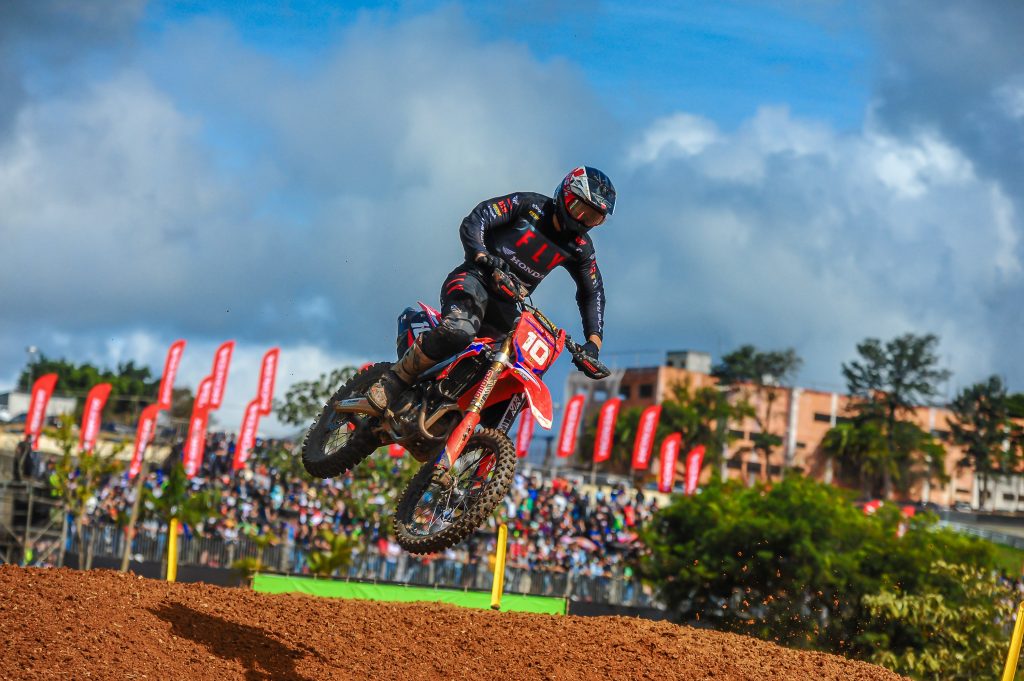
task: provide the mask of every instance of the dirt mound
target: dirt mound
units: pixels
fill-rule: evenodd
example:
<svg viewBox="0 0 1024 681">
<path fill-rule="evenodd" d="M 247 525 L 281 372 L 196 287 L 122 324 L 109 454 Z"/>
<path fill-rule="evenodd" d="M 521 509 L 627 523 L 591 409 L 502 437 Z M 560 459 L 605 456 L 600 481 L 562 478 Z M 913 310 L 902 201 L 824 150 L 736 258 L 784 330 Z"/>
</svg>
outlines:
<svg viewBox="0 0 1024 681">
<path fill-rule="evenodd" d="M 195 584 L 172 584 L 106 571 L 81 572 L 64 569 L 25 569 L 0 565 L 0 678 L 241 679 L 515 678 L 520 679 L 788 679 L 898 680 L 899 676 L 882 668 L 825 654 L 800 652 L 740 636 L 621 617 L 581 618 L 481 611 L 434 604 L 394 604 L 267 594 Z"/>
</svg>

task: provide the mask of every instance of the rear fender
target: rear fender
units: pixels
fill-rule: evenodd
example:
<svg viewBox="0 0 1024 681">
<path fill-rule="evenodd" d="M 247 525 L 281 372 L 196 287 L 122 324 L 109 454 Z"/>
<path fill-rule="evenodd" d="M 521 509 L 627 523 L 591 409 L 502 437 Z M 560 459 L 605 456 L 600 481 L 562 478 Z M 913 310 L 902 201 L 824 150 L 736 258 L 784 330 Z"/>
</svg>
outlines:
<svg viewBox="0 0 1024 681">
<path fill-rule="evenodd" d="M 426 314 L 429 322 L 432 328 L 436 328 L 440 324 L 441 318 L 440 312 L 425 303 L 418 301 L 419 306 Z"/>
</svg>

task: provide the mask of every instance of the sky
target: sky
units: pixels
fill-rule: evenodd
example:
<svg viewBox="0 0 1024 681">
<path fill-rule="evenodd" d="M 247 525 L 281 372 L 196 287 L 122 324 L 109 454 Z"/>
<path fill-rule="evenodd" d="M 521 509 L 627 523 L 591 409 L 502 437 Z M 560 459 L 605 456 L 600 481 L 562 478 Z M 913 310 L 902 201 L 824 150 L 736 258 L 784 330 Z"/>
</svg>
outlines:
<svg viewBox="0 0 1024 681">
<path fill-rule="evenodd" d="M 442 279 L 462 258 L 457 226 L 479 201 L 513 191 L 551 192 L 568 169 L 586 163 L 608 172 L 620 192 L 616 215 L 593 233 L 608 299 L 603 359 L 613 366 L 659 363 L 667 350 L 692 349 L 719 357 L 747 342 L 765 350 L 794 348 L 805 362 L 797 382 L 809 388 L 843 391 L 841 368 L 864 338 L 935 333 L 942 363 L 953 372 L 946 394 L 998 373 L 1014 391 L 1024 391 L 1024 324 L 1018 311 L 1024 288 L 1024 40 L 1024 2 L 921 0 L 742 2 L 351 2 L 144 2 L 140 0 L 7 0 L 0 9 L 0 390 L 12 387 L 34 345 L 48 356 L 112 367 L 130 359 L 161 372 L 166 349 L 177 337 L 188 340 L 177 385 L 195 388 L 224 339 L 237 343 L 219 423 L 232 430 L 255 391 L 261 354 L 272 345 L 282 347 L 277 393 L 338 366 L 393 358 L 396 315 L 418 299 L 435 304 Z M 572 333 L 581 335 L 572 282 L 559 270 L 541 286 L 535 302 Z M 568 369 L 567 361 L 548 375 L 558 401 Z M 261 425 L 270 435 L 289 431 L 271 418 Z"/>
</svg>

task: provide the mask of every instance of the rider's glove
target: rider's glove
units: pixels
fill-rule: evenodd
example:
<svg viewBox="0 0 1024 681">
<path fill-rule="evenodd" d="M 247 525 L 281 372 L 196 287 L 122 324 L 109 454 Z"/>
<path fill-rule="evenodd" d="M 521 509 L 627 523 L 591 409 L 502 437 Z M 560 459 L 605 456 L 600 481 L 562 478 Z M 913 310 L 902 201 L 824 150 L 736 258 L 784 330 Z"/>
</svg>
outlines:
<svg viewBox="0 0 1024 681">
<path fill-rule="evenodd" d="M 510 269 L 508 263 L 504 260 L 492 254 L 480 254 L 475 258 L 475 262 L 489 271 L 500 271 L 508 273 Z"/>
<path fill-rule="evenodd" d="M 588 341 L 580 347 L 581 352 L 577 354 L 574 353 L 572 361 L 576 368 L 591 378 L 603 378 L 608 375 L 607 370 L 598 362 L 599 350 L 597 344 L 591 341 Z"/>
</svg>

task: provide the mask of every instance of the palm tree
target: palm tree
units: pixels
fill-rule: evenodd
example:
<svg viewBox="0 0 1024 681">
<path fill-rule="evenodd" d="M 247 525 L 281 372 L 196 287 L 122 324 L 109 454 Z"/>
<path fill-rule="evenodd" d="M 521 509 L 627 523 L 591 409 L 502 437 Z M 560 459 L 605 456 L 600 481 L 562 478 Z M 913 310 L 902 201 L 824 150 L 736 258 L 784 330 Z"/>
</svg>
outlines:
<svg viewBox="0 0 1024 681">
<path fill-rule="evenodd" d="M 722 385 L 733 387 L 742 401 L 758 405 L 750 410 L 750 415 L 757 423 L 759 432 L 752 435 L 754 450 L 763 454 L 765 464 L 763 470 L 766 478 L 770 479 L 770 462 L 772 454 L 783 441 L 781 436 L 773 432 L 773 419 L 776 415 L 776 404 L 783 393 L 782 387 L 792 383 L 803 361 L 792 348 L 780 351 L 761 352 L 752 345 L 744 345 L 723 357 L 721 363 L 713 368 L 712 375 L 718 378 Z"/>
<path fill-rule="evenodd" d="M 938 385 L 950 376 L 950 371 L 937 368 L 938 358 L 935 351 L 939 339 L 933 335 L 918 336 L 907 334 L 882 344 L 878 339 L 869 338 L 856 346 L 861 359 L 841 365 L 850 394 L 861 399 L 853 404 L 856 420 L 875 424 L 883 436 L 885 446 L 878 454 L 884 458 L 881 467 L 883 494 L 886 499 L 891 499 L 896 475 L 909 464 L 901 459 L 915 455 L 915 449 L 907 449 L 907 444 L 913 440 L 904 434 L 899 442 L 898 424 L 902 416 L 911 414 L 915 406 L 926 404 L 939 393 Z"/>
<path fill-rule="evenodd" d="M 1021 454 L 1021 428 L 1011 420 L 1011 407 L 1005 386 L 999 376 L 991 376 L 987 381 L 974 384 L 963 389 L 949 406 L 955 419 L 949 423 L 952 440 L 963 448 L 964 455 L 959 464 L 972 466 L 982 480 L 981 506 L 983 507 L 988 495 L 989 480 L 994 471 L 1008 473 L 1016 470 Z"/>
</svg>

